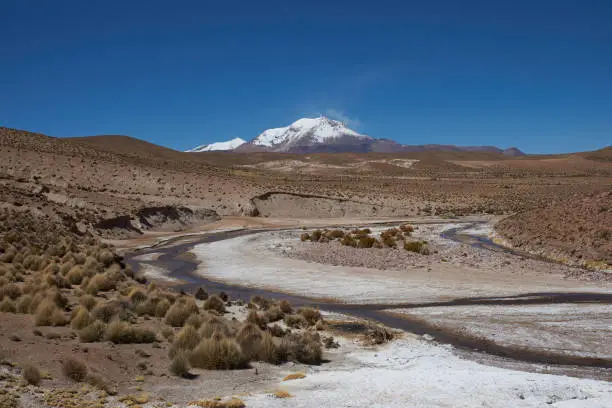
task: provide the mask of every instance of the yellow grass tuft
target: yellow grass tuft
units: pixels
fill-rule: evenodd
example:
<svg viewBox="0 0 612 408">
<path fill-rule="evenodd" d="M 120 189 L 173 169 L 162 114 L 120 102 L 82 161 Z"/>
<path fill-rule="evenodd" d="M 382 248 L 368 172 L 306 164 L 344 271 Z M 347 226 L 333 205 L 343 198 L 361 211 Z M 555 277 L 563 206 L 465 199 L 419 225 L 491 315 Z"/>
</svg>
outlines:
<svg viewBox="0 0 612 408">
<path fill-rule="evenodd" d="M 283 378 L 283 381 L 287 381 L 291 380 L 302 379 L 306 377 L 306 374 L 301 372 L 296 372 L 298 373 L 293 373 L 288 375 Z"/>
</svg>

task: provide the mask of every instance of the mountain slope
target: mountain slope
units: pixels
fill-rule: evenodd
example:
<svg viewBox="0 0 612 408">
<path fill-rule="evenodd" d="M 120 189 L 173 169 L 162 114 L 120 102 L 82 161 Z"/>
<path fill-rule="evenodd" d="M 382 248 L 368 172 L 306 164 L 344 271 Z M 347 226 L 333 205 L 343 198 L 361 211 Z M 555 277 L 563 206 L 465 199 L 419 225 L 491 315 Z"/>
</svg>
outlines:
<svg viewBox="0 0 612 408">
<path fill-rule="evenodd" d="M 211 144 L 198 146 L 192 149 L 187 150 L 186 152 L 194 152 L 217 151 L 224 151 L 233 150 L 248 142 L 242 139 L 237 137 L 228 141 L 222 142 L 216 142 Z"/>
</svg>

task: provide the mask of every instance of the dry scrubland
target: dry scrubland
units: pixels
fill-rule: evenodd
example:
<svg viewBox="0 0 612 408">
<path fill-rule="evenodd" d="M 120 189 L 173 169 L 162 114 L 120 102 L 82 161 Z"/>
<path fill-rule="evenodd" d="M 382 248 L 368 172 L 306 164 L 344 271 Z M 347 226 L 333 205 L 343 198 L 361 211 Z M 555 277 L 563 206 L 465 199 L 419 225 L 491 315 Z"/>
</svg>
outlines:
<svg viewBox="0 0 612 408">
<path fill-rule="evenodd" d="M 14 129 L 0 128 L 0 385 L 0 407 L 72 406 L 91 407 L 144 404 L 164 396 L 182 403 L 195 392 L 209 398 L 215 390 L 202 386 L 211 382 L 221 388 L 239 377 L 241 384 L 251 384 L 250 370 L 240 370 L 225 378 L 218 371 L 253 366 L 270 374 L 273 365 L 289 361 L 304 364 L 320 363 L 325 347 L 335 347 L 334 339 L 320 333 L 326 326 L 316 309 L 293 310 L 289 304 L 256 298 L 246 305 L 218 295 L 177 293 L 159 284 L 150 283 L 129 269 L 113 248 L 99 239 L 136 237 L 148 231 L 180 231 L 230 215 L 273 217 L 372 217 L 430 215 L 451 217 L 467 214 L 513 215 L 498 223 L 498 230 L 512 245 L 595 266 L 610 262 L 610 182 L 612 178 L 612 149 L 569 155 L 510 158 L 483 153 L 335 154 L 291 155 L 266 154 L 182 153 L 123 136 L 62 139 Z M 426 255 L 427 243 L 413 239 L 407 226 L 377 235 L 365 230 L 348 231 L 324 230 L 305 234 L 302 239 L 325 244 L 384 251 L 396 247 Z M 193 401 L 196 406 L 241 407 L 241 400 L 205 400 Z M 389 333 L 372 330 L 368 335 L 372 343 L 386 340 Z M 166 388 L 170 376 L 176 388 Z"/>
<path fill-rule="evenodd" d="M 0 212 L 0 313 L 2 320 L 0 331 L 1 373 L 1 406 L 20 406 L 20 399 L 37 406 L 43 403 L 53 406 L 95 407 L 104 402 L 136 400 L 145 397 L 126 394 L 149 383 L 159 382 L 169 375 L 191 378 L 206 370 L 229 370 L 247 368 L 255 360 L 277 365 L 289 361 L 307 364 L 321 363 L 324 347 L 335 347 L 333 338 L 319 335 L 325 324 L 318 310 L 307 308 L 295 310 L 289 304 L 256 297 L 247 304 L 233 301 L 223 294 L 209 296 L 203 289 L 193 295 L 172 292 L 147 282 L 127 267 L 113 249 L 91 236 L 78 235 L 55 223 L 27 212 L 17 214 L 5 209 Z M 69 391 L 78 383 L 90 384 L 86 392 L 76 393 Z M 158 399 L 159 395 L 145 398 Z"/>
<path fill-rule="evenodd" d="M 225 215 L 257 215 L 275 217 L 319 217 L 443 215 L 449 216 L 478 213 L 507 214 L 543 207 L 553 201 L 583 196 L 609 187 L 612 174 L 612 148 L 590 153 L 560 156 L 539 156 L 509 159 L 503 156 L 479 153 L 427 152 L 395 155 L 383 154 L 338 154 L 280 155 L 281 160 L 300 161 L 308 168 L 324 169 L 313 173 L 304 173 L 303 166 L 293 166 L 282 172 L 262 168 L 244 167 L 279 161 L 279 154 L 182 153 L 123 136 L 107 136 L 71 139 L 60 139 L 14 129 L 0 128 L 0 182 L 4 203 L 38 208 L 43 211 L 48 207 L 79 224 L 79 228 L 109 237 L 135 236 L 149 229 L 178 230 Z"/>
</svg>

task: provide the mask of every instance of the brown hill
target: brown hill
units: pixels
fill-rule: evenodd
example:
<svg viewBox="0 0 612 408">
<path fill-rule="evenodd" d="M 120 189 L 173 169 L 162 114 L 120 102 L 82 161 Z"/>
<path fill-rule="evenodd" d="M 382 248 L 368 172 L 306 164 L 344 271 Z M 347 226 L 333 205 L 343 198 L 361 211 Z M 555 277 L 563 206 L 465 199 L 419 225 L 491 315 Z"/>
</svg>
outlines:
<svg viewBox="0 0 612 408">
<path fill-rule="evenodd" d="M 593 265 L 598 262 L 604 262 L 612 266 L 612 190 L 585 196 L 578 195 L 568 199 L 557 199 L 548 206 L 519 213 L 505 219 L 496 225 L 496 229 L 515 246 L 521 248 L 545 254 L 556 258 L 569 260 L 576 263 Z"/>
</svg>

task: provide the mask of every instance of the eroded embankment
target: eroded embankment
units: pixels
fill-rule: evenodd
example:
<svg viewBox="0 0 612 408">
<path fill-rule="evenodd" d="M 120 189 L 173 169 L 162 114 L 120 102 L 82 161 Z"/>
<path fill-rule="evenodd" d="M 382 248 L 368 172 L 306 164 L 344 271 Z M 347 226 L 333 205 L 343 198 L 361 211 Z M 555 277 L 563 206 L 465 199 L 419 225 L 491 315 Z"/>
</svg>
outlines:
<svg viewBox="0 0 612 408">
<path fill-rule="evenodd" d="M 310 218 L 321 217 L 333 218 L 350 217 L 402 216 L 414 215 L 414 211 L 407 208 L 402 208 L 386 206 L 346 199 L 312 195 L 281 192 L 267 192 L 267 193 L 254 197 L 251 201 L 256 210 L 256 214 L 264 216 Z"/>
</svg>

